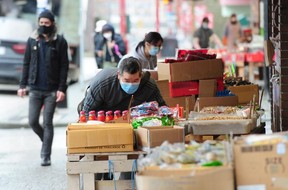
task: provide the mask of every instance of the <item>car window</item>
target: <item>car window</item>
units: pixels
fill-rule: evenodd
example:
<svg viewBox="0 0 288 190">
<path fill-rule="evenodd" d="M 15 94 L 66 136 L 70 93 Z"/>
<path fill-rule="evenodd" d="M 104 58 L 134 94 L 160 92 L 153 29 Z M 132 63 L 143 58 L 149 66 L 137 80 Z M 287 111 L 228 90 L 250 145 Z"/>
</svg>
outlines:
<svg viewBox="0 0 288 190">
<path fill-rule="evenodd" d="M 0 17 L 0 24 L 1 28 L 0 33 L 0 40 L 22 41 L 27 41 L 28 38 L 31 34 L 33 30 L 32 24 L 28 21 L 19 19 L 14 19 L 10 18 Z"/>
</svg>

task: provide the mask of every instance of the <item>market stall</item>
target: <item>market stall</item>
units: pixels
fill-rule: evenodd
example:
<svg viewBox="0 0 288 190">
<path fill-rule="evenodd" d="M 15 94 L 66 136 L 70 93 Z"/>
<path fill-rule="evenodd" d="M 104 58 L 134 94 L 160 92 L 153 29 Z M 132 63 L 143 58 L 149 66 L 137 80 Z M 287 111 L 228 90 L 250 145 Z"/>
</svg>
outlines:
<svg viewBox="0 0 288 190">
<path fill-rule="evenodd" d="M 156 101 L 147 102 L 131 107 L 121 113 L 117 110 L 96 113 L 92 111 L 87 120 L 79 118 L 79 122 L 68 124 L 67 129 L 67 164 L 68 186 L 77 190 L 82 186 L 86 189 L 123 189 L 138 189 L 154 189 L 155 185 L 159 189 L 174 189 L 179 186 L 185 189 L 211 189 L 212 185 L 218 189 L 234 190 L 233 175 L 233 166 L 231 156 L 231 149 L 226 137 L 220 142 L 214 141 L 206 142 L 203 138 L 196 142 L 186 138 L 187 135 L 204 137 L 208 135 L 217 136 L 221 135 L 228 136 L 248 134 L 258 125 L 259 89 L 257 85 L 247 83 L 240 77 L 224 77 L 224 65 L 222 59 L 217 59 L 215 55 L 211 55 L 204 51 L 187 50 L 178 52 L 179 56 L 176 60 L 169 59 L 158 64 L 157 85 L 167 105 L 160 107 Z M 167 150 L 166 142 L 179 145 L 168 146 L 173 153 L 163 153 L 167 156 L 160 158 L 170 163 L 176 163 L 175 158 L 180 155 L 180 162 L 176 169 L 168 167 L 164 171 L 161 165 L 153 165 L 142 167 L 139 161 L 149 157 L 151 152 L 159 153 L 159 146 Z M 111 180 L 95 180 L 95 176 L 99 173 L 110 173 Z M 131 172 L 130 179 L 119 179 L 120 172 Z M 208 146 L 217 152 L 203 152 L 203 148 Z M 210 179 L 211 183 L 205 183 L 206 179 Z M 220 147 L 221 153 L 217 155 Z"/>
</svg>

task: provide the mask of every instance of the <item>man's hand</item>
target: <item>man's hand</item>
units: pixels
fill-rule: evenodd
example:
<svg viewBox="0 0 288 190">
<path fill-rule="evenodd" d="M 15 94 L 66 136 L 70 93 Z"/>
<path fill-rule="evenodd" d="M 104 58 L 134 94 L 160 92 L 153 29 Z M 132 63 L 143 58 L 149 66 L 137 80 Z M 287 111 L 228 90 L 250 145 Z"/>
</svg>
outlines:
<svg viewBox="0 0 288 190">
<path fill-rule="evenodd" d="M 65 93 L 61 92 L 62 91 L 57 91 L 56 96 L 57 96 L 56 101 L 57 102 L 63 101 L 65 97 Z"/>
<path fill-rule="evenodd" d="M 19 90 L 18 88 L 17 94 L 18 96 L 23 97 L 26 95 L 26 89 L 22 88 L 20 88 Z"/>
</svg>

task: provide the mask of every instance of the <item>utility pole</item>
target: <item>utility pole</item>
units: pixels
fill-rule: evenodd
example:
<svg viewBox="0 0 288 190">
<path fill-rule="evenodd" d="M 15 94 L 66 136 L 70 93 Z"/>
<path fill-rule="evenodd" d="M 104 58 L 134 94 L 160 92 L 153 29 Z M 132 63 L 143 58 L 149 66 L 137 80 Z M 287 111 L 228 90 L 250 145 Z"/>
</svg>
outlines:
<svg viewBox="0 0 288 190">
<path fill-rule="evenodd" d="M 80 66 L 80 71 L 79 82 L 82 88 L 84 88 L 84 50 L 85 52 L 84 32 L 86 27 L 87 17 L 87 10 L 88 0 L 80 0 L 80 7 L 79 15 L 80 19 L 79 26 L 79 40 L 80 38 L 79 48 Z"/>
<path fill-rule="evenodd" d="M 155 0 L 156 2 L 156 31 L 159 32 L 160 25 L 159 12 L 159 8 L 160 4 L 159 6 L 159 0 Z"/>
</svg>

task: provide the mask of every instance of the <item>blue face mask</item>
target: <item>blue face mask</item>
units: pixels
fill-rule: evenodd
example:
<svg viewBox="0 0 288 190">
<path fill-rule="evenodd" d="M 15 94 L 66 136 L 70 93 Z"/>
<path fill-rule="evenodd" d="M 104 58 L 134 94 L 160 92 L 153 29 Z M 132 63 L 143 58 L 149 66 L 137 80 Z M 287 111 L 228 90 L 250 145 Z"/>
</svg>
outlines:
<svg viewBox="0 0 288 190">
<path fill-rule="evenodd" d="M 151 46 L 150 51 L 149 49 L 149 53 L 151 56 L 155 56 L 159 53 L 159 49 L 161 48 L 155 46 Z"/>
<path fill-rule="evenodd" d="M 139 86 L 140 82 L 138 83 L 128 83 L 120 81 L 121 88 L 128 94 L 132 94 L 136 92 Z"/>
</svg>

